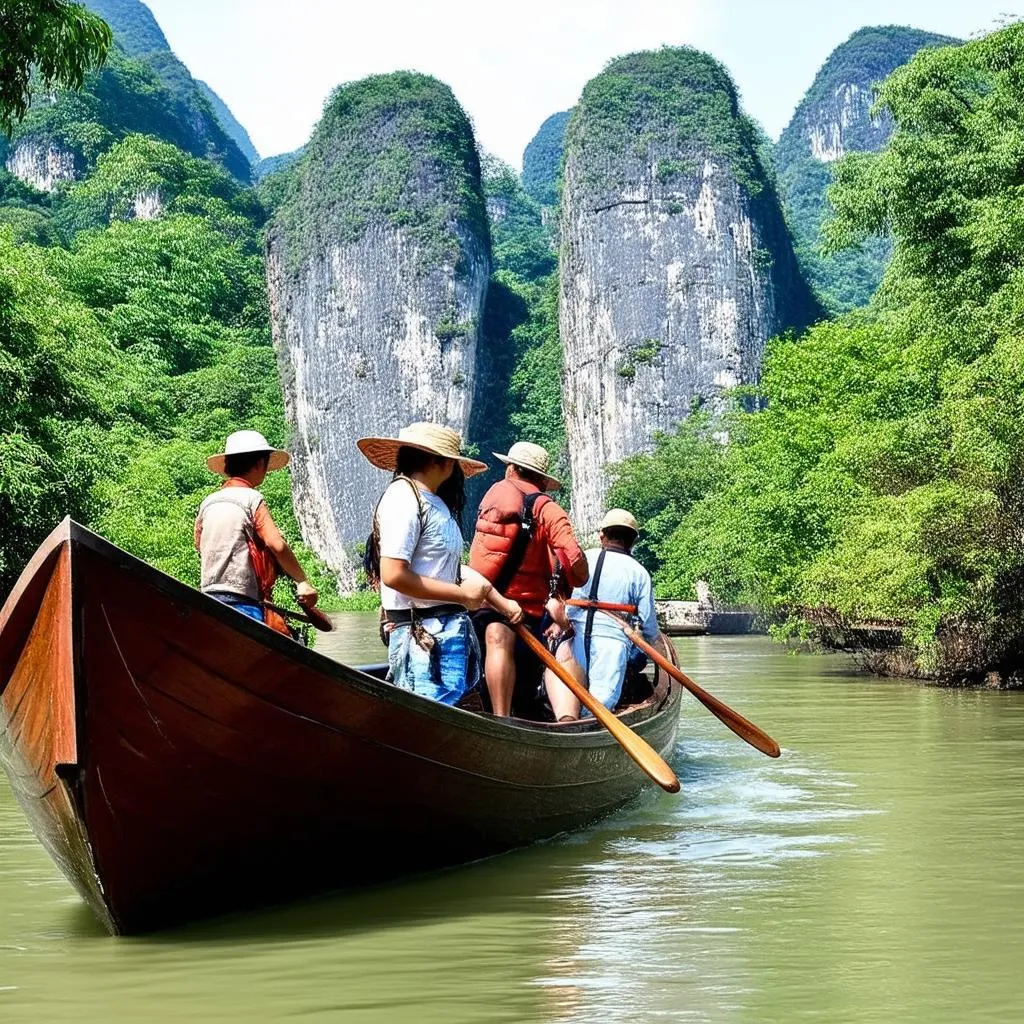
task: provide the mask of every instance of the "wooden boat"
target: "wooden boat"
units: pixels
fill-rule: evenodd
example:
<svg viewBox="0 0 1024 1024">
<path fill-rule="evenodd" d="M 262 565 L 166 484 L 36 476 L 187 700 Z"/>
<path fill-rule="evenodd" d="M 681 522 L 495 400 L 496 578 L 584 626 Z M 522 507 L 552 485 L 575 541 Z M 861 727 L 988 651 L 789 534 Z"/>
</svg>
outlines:
<svg viewBox="0 0 1024 1024">
<path fill-rule="evenodd" d="M 149 931 L 190 919 L 477 859 L 580 828 L 620 806 L 640 791 L 648 780 L 604 730 L 592 722 L 557 725 L 498 719 L 436 704 L 388 684 L 376 673 L 329 660 L 160 573 L 68 519 L 41 545 L 0 612 L 0 754 L 16 795 L 39 839 L 104 924 L 114 933 Z M 648 698 L 621 717 L 665 756 L 676 740 L 681 689 L 664 674 L 656 675 Z"/>
</svg>

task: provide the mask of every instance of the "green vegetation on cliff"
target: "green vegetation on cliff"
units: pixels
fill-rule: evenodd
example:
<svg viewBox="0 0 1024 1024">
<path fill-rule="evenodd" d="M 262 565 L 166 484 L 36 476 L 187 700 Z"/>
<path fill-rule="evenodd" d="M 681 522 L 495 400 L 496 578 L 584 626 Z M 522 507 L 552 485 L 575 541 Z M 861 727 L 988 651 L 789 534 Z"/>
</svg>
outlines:
<svg viewBox="0 0 1024 1024">
<path fill-rule="evenodd" d="M 667 482 L 704 476 L 704 494 L 678 509 L 682 522 L 656 544 L 657 584 L 666 596 L 687 597 L 696 579 L 707 578 L 722 598 L 753 602 L 805 622 L 801 609 L 813 609 L 841 627 L 878 618 L 904 625 L 903 667 L 953 680 L 977 679 L 990 670 L 1020 678 L 1024 646 L 1024 379 L 1024 221 L 1019 217 L 1020 153 L 1024 148 L 1024 25 L 1018 24 L 958 47 L 924 50 L 887 79 L 879 95 L 896 128 L 890 146 L 878 155 L 853 154 L 838 165 L 830 197 L 839 217 L 827 232 L 833 246 L 855 242 L 874 233 L 892 233 L 895 254 L 873 306 L 772 344 L 757 394 L 764 409 L 725 417 L 731 443 L 723 450 L 709 434 L 683 433 L 667 447 L 622 467 L 621 500 L 642 499 L 650 516 L 669 508 L 679 488 Z"/>
<path fill-rule="evenodd" d="M 570 118 L 571 111 L 563 111 L 552 115 L 545 120 L 523 152 L 522 187 L 536 202 L 544 206 L 556 206 L 558 201 L 558 184 L 560 179 L 566 129 Z"/>
<path fill-rule="evenodd" d="M 337 88 L 328 101 L 320 121 L 297 167 L 296 187 L 282 201 L 275 217 L 275 227 L 283 232 L 288 266 L 296 270 L 310 255 L 342 242 L 358 240 L 374 224 L 406 228 L 422 245 L 425 266 L 458 261 L 466 232 L 486 250 L 489 231 L 480 188 L 480 167 L 470 122 L 448 86 L 429 76 L 408 72 L 374 76 Z"/>
<path fill-rule="evenodd" d="M 843 123 L 843 145 L 847 152 L 875 152 L 884 144 L 889 132 L 889 118 L 884 114 L 875 120 L 861 114 L 846 124 L 839 99 L 851 85 L 865 94 L 923 48 L 955 44 L 957 40 L 903 26 L 862 28 L 834 50 L 820 70 L 773 150 L 780 190 L 802 268 L 828 307 L 837 312 L 867 304 L 880 282 L 893 248 L 885 237 L 866 238 L 860 246 L 826 255 L 821 252 L 820 230 L 829 213 L 826 191 L 831 178 L 829 164 L 813 157 L 809 132 L 814 128 Z"/>
<path fill-rule="evenodd" d="M 565 145 L 583 171 L 583 181 L 606 189 L 613 186 L 612 176 L 632 159 L 674 160 L 678 166 L 666 167 L 666 176 L 693 173 L 693 162 L 709 155 L 723 161 L 752 195 L 762 190 L 766 175 L 758 157 L 760 135 L 754 123 L 740 111 L 735 86 L 723 65 L 707 54 L 689 47 L 665 48 L 660 50 L 634 53 L 611 61 L 603 72 L 588 82 L 566 128 Z"/>
</svg>

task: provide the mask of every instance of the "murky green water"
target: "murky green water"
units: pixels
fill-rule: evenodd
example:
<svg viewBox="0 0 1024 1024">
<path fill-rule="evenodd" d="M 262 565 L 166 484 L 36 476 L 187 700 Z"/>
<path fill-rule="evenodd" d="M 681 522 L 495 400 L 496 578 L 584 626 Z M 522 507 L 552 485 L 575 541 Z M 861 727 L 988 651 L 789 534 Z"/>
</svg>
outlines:
<svg viewBox="0 0 1024 1024">
<path fill-rule="evenodd" d="M 685 783 L 681 798 L 652 794 L 582 835 L 441 875 L 209 924 L 151 939 L 114 940 L 104 936 L 31 836 L 4 782 L 0 782 L 0 1021 L 256 1021 L 289 1019 L 353 1022 L 638 1021 L 1018 1022 L 1024 1018 L 1024 695 L 943 691 L 856 679 L 838 657 L 791 657 L 761 638 L 698 638 L 679 642 L 683 663 L 699 682 L 776 735 L 785 747 L 782 759 L 772 763 L 734 738 L 693 701 L 687 701 L 675 764 Z M 352 617 L 347 623 L 359 659 L 380 659 L 371 619 Z"/>
</svg>

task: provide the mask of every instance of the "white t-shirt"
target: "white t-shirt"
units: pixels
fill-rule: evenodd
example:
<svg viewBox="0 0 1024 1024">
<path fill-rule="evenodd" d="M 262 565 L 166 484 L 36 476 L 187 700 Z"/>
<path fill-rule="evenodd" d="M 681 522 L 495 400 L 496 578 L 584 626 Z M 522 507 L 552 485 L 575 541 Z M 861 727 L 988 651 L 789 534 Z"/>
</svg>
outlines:
<svg viewBox="0 0 1024 1024">
<path fill-rule="evenodd" d="M 408 562 L 412 571 L 422 576 L 455 583 L 463 551 L 463 538 L 458 525 L 443 501 L 423 486 L 418 487 L 424 507 L 422 530 L 419 506 L 408 480 L 392 481 L 377 506 L 381 558 L 393 558 Z M 441 603 L 435 599 L 411 598 L 382 583 L 380 589 L 382 607 L 392 610 L 431 606 Z"/>
</svg>

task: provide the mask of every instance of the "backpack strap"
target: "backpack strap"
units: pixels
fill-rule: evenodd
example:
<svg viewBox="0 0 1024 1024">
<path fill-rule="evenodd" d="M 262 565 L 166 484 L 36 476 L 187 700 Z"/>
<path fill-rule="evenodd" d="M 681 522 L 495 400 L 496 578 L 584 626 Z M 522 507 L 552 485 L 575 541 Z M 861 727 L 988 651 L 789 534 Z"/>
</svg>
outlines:
<svg viewBox="0 0 1024 1024">
<path fill-rule="evenodd" d="M 536 523 L 536 517 L 543 506 L 552 499 L 541 491 L 524 495 L 520 512 L 519 528 L 514 538 L 507 557 L 493 585 L 499 594 L 504 594 L 505 590 L 520 569 L 529 543 L 533 536 Z"/>
<path fill-rule="evenodd" d="M 585 667 L 589 673 L 591 644 L 594 618 L 597 610 L 595 603 L 587 609 L 585 621 L 584 637 Z M 607 551 L 603 547 L 597 559 L 588 597 L 589 602 L 597 602 L 600 580 Z"/>
<path fill-rule="evenodd" d="M 378 512 L 380 503 L 387 492 L 387 488 L 375 506 L 372 521 L 371 533 L 367 540 L 364 562 L 364 570 L 367 574 L 371 585 L 375 589 L 379 589 L 380 557 L 380 533 Z M 418 487 L 412 479 L 404 475 L 398 474 L 391 481 L 403 480 L 411 487 L 417 502 L 420 537 L 426 525 L 427 508 Z M 417 536 L 417 545 L 420 540 Z"/>
</svg>

